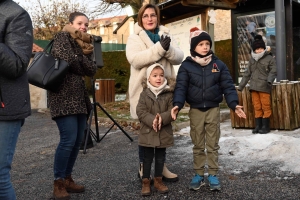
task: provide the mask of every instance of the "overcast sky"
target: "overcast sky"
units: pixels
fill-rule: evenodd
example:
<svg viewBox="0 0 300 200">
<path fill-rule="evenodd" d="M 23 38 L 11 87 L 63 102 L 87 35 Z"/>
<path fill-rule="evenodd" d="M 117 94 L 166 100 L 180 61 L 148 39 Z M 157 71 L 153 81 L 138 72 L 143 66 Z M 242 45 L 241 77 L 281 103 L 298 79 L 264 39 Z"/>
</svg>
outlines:
<svg viewBox="0 0 300 200">
<path fill-rule="evenodd" d="M 88 10 L 92 11 L 95 7 L 98 2 L 100 2 L 100 0 L 67 0 L 74 3 L 79 3 L 82 5 L 87 5 Z M 27 10 L 30 15 L 30 9 L 32 6 L 32 4 L 37 4 L 37 0 L 13 0 L 18 3 Z M 105 18 L 122 15 L 126 15 L 126 13 L 125 9 L 123 9 L 115 12 L 111 12 L 100 15 L 94 18 L 96 19 Z M 51 1 L 47 0 L 41 0 L 42 4 L 44 5 L 48 3 L 51 3 Z"/>
</svg>

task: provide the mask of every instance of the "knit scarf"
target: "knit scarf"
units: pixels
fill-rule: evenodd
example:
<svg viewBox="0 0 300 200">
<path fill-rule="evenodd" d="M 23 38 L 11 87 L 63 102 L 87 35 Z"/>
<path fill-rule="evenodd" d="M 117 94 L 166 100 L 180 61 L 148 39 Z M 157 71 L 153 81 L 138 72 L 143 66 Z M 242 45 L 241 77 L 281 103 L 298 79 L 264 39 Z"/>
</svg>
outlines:
<svg viewBox="0 0 300 200">
<path fill-rule="evenodd" d="M 157 28 L 155 28 L 154 33 L 150 32 L 152 31 L 146 30 L 145 31 L 151 40 L 154 44 L 159 41 L 160 41 L 160 36 L 158 35 L 159 29 Z"/>
<path fill-rule="evenodd" d="M 87 33 L 82 32 L 78 30 L 71 26 L 72 25 L 66 24 L 68 25 L 65 25 L 62 31 L 65 31 L 70 33 L 71 37 L 75 39 L 75 40 L 79 45 L 82 48 L 83 54 L 87 55 L 93 52 L 93 48 L 92 41 L 93 39 L 91 35 Z"/>
<path fill-rule="evenodd" d="M 254 51 L 251 51 L 251 55 L 253 58 L 254 59 L 257 61 L 265 54 L 266 50 L 262 51 L 264 52 L 258 53 L 259 54 L 252 52 Z"/>
<path fill-rule="evenodd" d="M 165 89 L 169 88 L 169 86 L 167 84 L 167 79 L 165 79 L 164 83 L 160 86 L 159 87 L 155 87 L 152 85 L 151 85 L 149 81 L 147 81 L 147 85 L 149 89 L 153 92 L 157 99 L 157 96 Z"/>
</svg>

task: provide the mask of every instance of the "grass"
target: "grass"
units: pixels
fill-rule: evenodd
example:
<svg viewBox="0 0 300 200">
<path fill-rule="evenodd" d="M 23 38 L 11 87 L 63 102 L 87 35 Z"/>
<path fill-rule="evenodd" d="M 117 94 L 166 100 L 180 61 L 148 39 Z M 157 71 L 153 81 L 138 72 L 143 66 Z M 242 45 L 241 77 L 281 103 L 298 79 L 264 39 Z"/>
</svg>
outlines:
<svg viewBox="0 0 300 200">
<path fill-rule="evenodd" d="M 119 120 L 132 120 L 130 114 L 130 109 L 129 102 L 125 100 L 120 100 L 122 101 L 110 102 L 112 103 L 101 104 L 101 105 L 114 119 Z M 188 113 L 180 112 L 179 113 L 176 122 L 184 122 L 189 121 Z M 98 107 L 98 111 L 97 113 L 99 117 L 107 117 L 105 113 L 101 110 Z M 227 104 L 224 102 L 223 101 L 220 105 L 220 107 L 221 109 L 228 108 Z"/>
<path fill-rule="evenodd" d="M 130 109 L 129 102 L 128 102 L 124 100 L 123 101 L 119 101 L 103 104 L 100 105 L 115 119 L 119 121 L 122 120 L 133 120 L 130 115 Z M 180 112 L 176 121 L 180 122 L 184 122 L 189 121 L 188 114 L 189 113 L 182 113 Z M 97 111 L 98 117 L 107 117 L 105 113 L 100 109 L 98 107 L 98 113 Z"/>
</svg>

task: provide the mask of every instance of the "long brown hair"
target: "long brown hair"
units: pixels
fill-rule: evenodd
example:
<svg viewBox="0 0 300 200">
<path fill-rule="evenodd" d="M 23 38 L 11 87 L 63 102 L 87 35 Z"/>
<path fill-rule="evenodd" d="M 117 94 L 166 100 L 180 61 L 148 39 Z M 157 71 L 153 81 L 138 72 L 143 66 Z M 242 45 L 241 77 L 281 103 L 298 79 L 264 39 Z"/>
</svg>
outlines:
<svg viewBox="0 0 300 200">
<path fill-rule="evenodd" d="M 158 6 L 151 4 L 146 4 L 140 8 L 138 14 L 137 18 L 138 24 L 138 25 L 144 29 L 143 25 L 142 20 L 143 15 L 146 9 L 151 8 L 153 8 L 154 9 L 157 16 L 157 26 L 161 25 L 160 24 L 160 11 L 158 7 Z"/>
</svg>

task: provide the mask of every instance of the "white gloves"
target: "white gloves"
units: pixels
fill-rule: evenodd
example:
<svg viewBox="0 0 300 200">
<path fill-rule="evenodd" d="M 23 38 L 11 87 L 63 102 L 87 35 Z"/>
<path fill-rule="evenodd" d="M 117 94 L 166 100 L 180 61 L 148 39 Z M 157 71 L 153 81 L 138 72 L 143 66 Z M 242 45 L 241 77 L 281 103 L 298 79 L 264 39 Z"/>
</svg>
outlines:
<svg viewBox="0 0 300 200">
<path fill-rule="evenodd" d="M 202 66 L 206 66 L 207 65 L 211 62 L 212 58 L 211 59 L 212 55 L 211 53 L 210 55 L 203 58 L 197 57 L 199 56 L 192 57 L 193 60 Z"/>
</svg>

